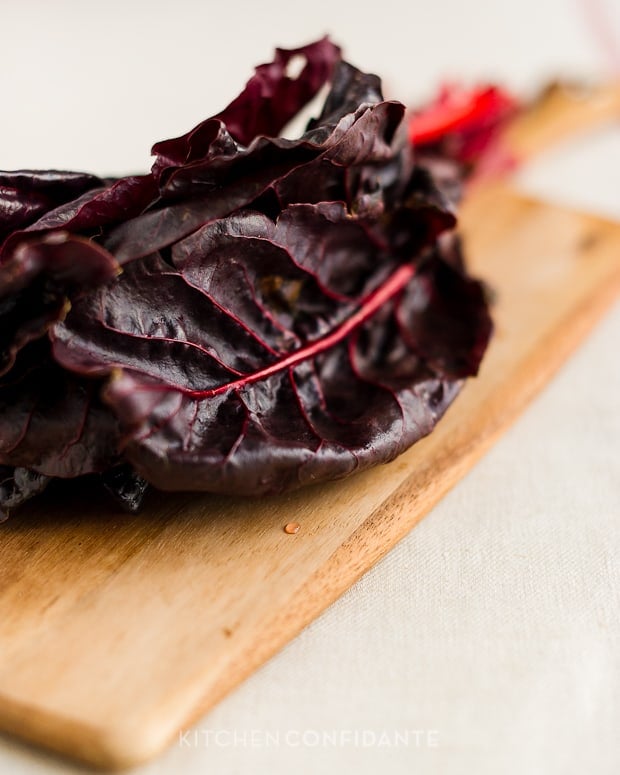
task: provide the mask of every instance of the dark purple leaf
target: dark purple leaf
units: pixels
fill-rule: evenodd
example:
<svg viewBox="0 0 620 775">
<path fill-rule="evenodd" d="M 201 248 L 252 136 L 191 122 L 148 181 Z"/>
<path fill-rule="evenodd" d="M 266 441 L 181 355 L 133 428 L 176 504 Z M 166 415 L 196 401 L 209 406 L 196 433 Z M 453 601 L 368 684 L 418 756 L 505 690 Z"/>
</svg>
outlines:
<svg viewBox="0 0 620 775">
<path fill-rule="evenodd" d="M 160 171 L 170 166 L 184 166 L 192 162 L 236 151 L 236 142 L 248 146 L 259 135 L 276 137 L 284 127 L 316 94 L 329 79 L 336 64 L 340 59 L 340 49 L 326 38 L 293 50 L 277 49 L 274 61 L 257 67 L 242 93 L 226 108 L 220 113 L 202 123 L 181 137 L 156 143 L 152 152 L 157 155 L 154 170 Z M 303 65 L 298 77 L 290 77 L 287 71 L 289 66 L 296 59 Z M 225 134 L 221 134 L 221 123 L 227 128 Z"/>
<path fill-rule="evenodd" d="M 10 259 L 0 266 L 0 375 L 6 373 L 13 365 L 17 352 L 27 343 L 44 335 L 50 326 L 65 315 L 69 307 L 69 296 L 99 285 L 114 277 L 118 271 L 118 264 L 106 250 L 96 243 L 63 231 L 57 231 L 29 241 L 22 241 Z"/>
<path fill-rule="evenodd" d="M 364 223 L 350 217 L 342 203 L 293 205 L 274 223 L 264 216 L 247 211 L 204 227 L 172 248 L 173 268 L 156 256 L 128 265 L 123 275 L 90 298 L 79 301 L 63 323 L 54 328 L 54 355 L 67 368 L 90 374 L 114 373 L 104 396 L 125 429 L 125 456 L 142 476 L 161 489 L 203 489 L 216 492 L 274 493 L 320 479 L 332 479 L 394 457 L 430 430 L 458 391 L 460 378 L 475 372 L 491 328 L 480 286 L 453 269 L 433 251 L 414 262 L 403 262 L 390 251 L 389 240 L 377 241 Z M 455 301 L 446 321 L 441 318 L 448 300 Z"/>
<path fill-rule="evenodd" d="M 92 236 L 99 236 L 104 229 L 141 213 L 156 198 L 158 189 L 154 178 L 151 174 L 142 176 L 132 176 L 108 182 L 106 187 L 92 188 L 76 198 L 45 212 L 42 216 L 22 230 L 13 232 L 2 247 L 2 256 L 4 261 L 10 260 L 12 254 L 21 241 L 32 238 L 33 234 L 59 230 L 75 232 Z"/>
<path fill-rule="evenodd" d="M 9 234 L 19 229 L 24 229 L 44 214 L 64 203 L 71 201 L 92 189 L 102 185 L 102 181 L 95 176 L 78 172 L 20 170 L 16 171 L 0 171 L 0 245 Z"/>
<path fill-rule="evenodd" d="M 258 136 L 246 147 L 237 147 L 219 120 L 209 119 L 186 136 L 155 146 L 164 156 L 156 161 L 154 169 L 160 176 L 161 199 L 148 210 L 111 230 L 103 242 L 121 264 L 140 258 L 167 247 L 205 225 L 247 206 L 271 189 L 281 204 L 341 199 L 354 203 L 359 193 L 352 184 L 355 169 L 389 163 L 395 158 L 391 143 L 404 112 L 403 106 L 393 102 L 382 102 L 377 76 L 363 74 L 348 65 L 337 70 L 345 74 L 344 81 L 367 100 L 360 106 L 357 100 L 347 99 L 339 79 L 337 96 L 331 99 L 329 123 L 316 124 L 298 140 Z M 313 51 L 313 57 L 328 56 L 329 61 L 313 61 L 315 71 L 330 73 L 334 49 L 322 45 Z M 303 71 L 297 82 L 303 85 L 302 95 L 311 95 L 317 87 L 312 71 Z M 307 99 L 297 103 L 297 111 Z"/>
<path fill-rule="evenodd" d="M 0 465 L 24 467 L 47 476 L 67 478 L 104 470 L 118 459 L 119 438 L 117 421 L 99 399 L 99 384 L 91 380 L 85 380 L 63 370 L 47 356 L 45 342 L 39 342 L 23 350 L 15 366 L 0 384 Z"/>
<path fill-rule="evenodd" d="M 414 282 L 410 284 L 403 295 L 396 314 L 401 336 L 435 373 L 448 379 L 463 378 L 475 374 L 486 348 L 491 332 L 491 322 L 486 310 L 486 295 L 484 286 L 479 282 L 469 278 L 464 274 L 459 246 L 453 242 L 446 244 L 443 249 L 438 247 L 425 261 Z"/>
</svg>

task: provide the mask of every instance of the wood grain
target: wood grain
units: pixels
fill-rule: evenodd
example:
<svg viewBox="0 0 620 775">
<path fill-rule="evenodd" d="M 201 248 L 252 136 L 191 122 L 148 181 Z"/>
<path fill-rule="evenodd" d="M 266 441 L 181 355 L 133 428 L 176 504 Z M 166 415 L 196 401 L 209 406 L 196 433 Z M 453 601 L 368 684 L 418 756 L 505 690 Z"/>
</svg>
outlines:
<svg viewBox="0 0 620 775">
<path fill-rule="evenodd" d="M 101 767 L 120 768 L 148 759 L 290 639 L 394 545 L 477 460 L 567 357 L 620 290 L 620 225 L 516 196 L 506 186 L 490 184 L 477 188 L 464 207 L 462 222 L 472 269 L 489 283 L 498 298 L 493 312 L 498 330 L 478 379 L 470 381 L 433 434 L 392 463 L 345 480 L 276 498 L 239 500 L 223 497 L 163 495 L 152 497 L 144 514 L 129 519 L 85 493 L 56 492 L 3 525 L 0 534 L 0 729 Z M 542 130 L 536 122 L 514 134 L 515 147 Z M 299 533 L 288 536 L 282 528 L 290 520 L 302 524 Z M 587 124 L 579 111 L 578 129 Z"/>
</svg>

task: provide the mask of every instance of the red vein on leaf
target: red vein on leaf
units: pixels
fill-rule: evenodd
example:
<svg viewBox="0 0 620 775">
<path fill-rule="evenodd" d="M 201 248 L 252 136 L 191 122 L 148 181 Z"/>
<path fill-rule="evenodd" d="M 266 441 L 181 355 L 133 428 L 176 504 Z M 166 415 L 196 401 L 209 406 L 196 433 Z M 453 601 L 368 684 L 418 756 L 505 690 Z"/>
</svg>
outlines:
<svg viewBox="0 0 620 775">
<path fill-rule="evenodd" d="M 15 441 L 7 447 L 1 447 L 0 452 L 3 457 L 14 452 L 24 440 L 29 431 L 34 415 L 39 404 L 39 400 L 37 398 L 28 413 L 28 415 Z M 5 465 L 9 463 L 1 463 Z"/>
<path fill-rule="evenodd" d="M 363 302 L 357 312 L 350 317 L 331 333 L 322 338 L 315 341 L 275 363 L 233 382 L 209 390 L 197 391 L 189 391 L 193 396 L 206 398 L 220 394 L 232 389 L 239 389 L 247 385 L 269 377 L 282 370 L 291 368 L 306 360 L 312 358 L 333 347 L 345 338 L 375 313 L 410 281 L 415 272 L 415 267 L 411 264 L 405 264 L 398 268 L 388 280 L 372 292 Z"/>
<path fill-rule="evenodd" d="M 231 390 L 239 390 L 251 384 L 267 378 L 283 370 L 293 368 L 304 361 L 312 358 L 337 345 L 377 312 L 381 307 L 406 286 L 416 273 L 416 267 L 412 264 L 404 264 L 399 267 L 385 282 L 369 294 L 362 302 L 358 310 L 332 332 L 260 370 L 214 388 L 201 390 L 195 390 L 169 385 L 150 385 L 143 388 L 149 391 L 177 391 L 192 398 L 201 399 L 211 398 L 225 393 Z"/>
<path fill-rule="evenodd" d="M 224 369 L 238 375 L 242 375 L 243 373 L 221 360 L 217 355 L 201 345 L 185 339 L 152 335 L 145 333 L 127 332 L 112 326 L 101 320 L 101 328 L 112 333 L 128 336 L 136 340 L 150 342 L 159 342 L 168 344 L 186 346 L 197 350 L 201 353 L 207 356 Z"/>
<path fill-rule="evenodd" d="M 82 439 L 87 422 L 92 401 L 92 390 L 91 390 L 84 402 L 84 406 L 81 419 L 79 424 L 78 429 L 73 438 L 68 441 L 63 450 L 59 454 L 59 461 L 66 457 L 72 447 L 76 445 Z"/>
<path fill-rule="evenodd" d="M 199 293 L 203 296 L 217 309 L 226 317 L 234 321 L 234 323 L 242 328 L 246 334 L 257 342 L 271 354 L 277 355 L 278 353 L 244 322 L 235 316 L 211 294 L 201 287 L 190 280 L 185 274 L 169 272 L 161 274 L 179 277 L 186 285 Z"/>
</svg>

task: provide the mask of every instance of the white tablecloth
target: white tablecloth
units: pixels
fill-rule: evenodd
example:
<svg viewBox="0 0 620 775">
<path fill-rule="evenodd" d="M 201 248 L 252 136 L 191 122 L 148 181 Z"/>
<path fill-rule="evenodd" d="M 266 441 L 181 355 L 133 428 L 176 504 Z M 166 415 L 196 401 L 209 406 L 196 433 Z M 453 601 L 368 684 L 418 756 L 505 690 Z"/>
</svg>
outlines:
<svg viewBox="0 0 620 775">
<path fill-rule="evenodd" d="M 212 773 L 328 773 L 557 774 L 589 772 L 615 775 L 620 769 L 620 306 L 616 306 L 590 339 L 492 451 L 401 544 L 296 639 L 181 738 L 165 755 L 140 770 L 146 775 Z M 4 2 L 0 8 L 2 33 L 0 166 L 82 167 L 105 173 L 146 168 L 151 141 L 183 131 L 231 98 L 257 62 L 266 60 L 273 45 L 292 46 L 330 31 L 355 63 L 385 75 L 389 92 L 404 100 L 428 94 L 442 76 L 495 77 L 523 91 L 556 74 L 593 74 L 605 64 L 571 0 L 394 2 L 368 4 L 314 0 L 305 7 L 283 2 L 244 3 L 108 3 L 99 10 L 69 0 L 53 3 Z M 539 194 L 620 218 L 620 130 L 601 132 L 567 150 L 562 149 L 522 175 L 522 186 Z M 6 738 L 0 738 L 0 774 L 47 775 L 77 769 Z"/>
</svg>

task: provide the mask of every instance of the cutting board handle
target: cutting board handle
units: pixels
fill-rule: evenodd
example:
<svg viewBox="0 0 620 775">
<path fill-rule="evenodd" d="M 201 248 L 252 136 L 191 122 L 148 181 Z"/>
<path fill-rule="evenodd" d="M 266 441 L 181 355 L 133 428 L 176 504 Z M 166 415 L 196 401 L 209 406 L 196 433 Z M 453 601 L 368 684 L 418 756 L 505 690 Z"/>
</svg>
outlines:
<svg viewBox="0 0 620 775">
<path fill-rule="evenodd" d="M 588 132 L 620 118 L 620 81 L 600 86 L 580 86 L 564 83 L 555 83 L 549 86 L 534 103 L 528 105 L 525 111 L 518 115 L 508 128 L 503 138 L 507 148 L 518 163 L 526 162 L 540 153 L 574 136 Z"/>
</svg>

